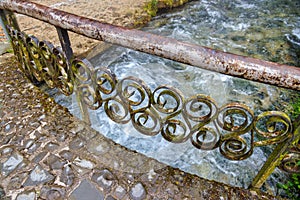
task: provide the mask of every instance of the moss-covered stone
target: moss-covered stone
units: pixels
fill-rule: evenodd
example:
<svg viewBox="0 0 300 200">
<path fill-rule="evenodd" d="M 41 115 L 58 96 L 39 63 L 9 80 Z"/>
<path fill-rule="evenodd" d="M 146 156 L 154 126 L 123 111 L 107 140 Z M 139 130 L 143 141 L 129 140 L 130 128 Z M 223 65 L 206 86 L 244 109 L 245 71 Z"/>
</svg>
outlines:
<svg viewBox="0 0 300 200">
<path fill-rule="evenodd" d="M 135 13 L 135 20 L 134 27 L 140 27 L 142 26 L 151 20 L 152 17 L 156 16 L 156 15 L 159 10 L 168 9 L 180 6 L 189 1 L 190 0 L 149 0 L 149 1 L 145 6 L 142 12 L 139 12 Z"/>
<path fill-rule="evenodd" d="M 170 8 L 177 7 L 183 5 L 183 4 L 188 2 L 190 0 L 158 0 L 158 6 L 157 4 L 158 9 Z"/>
</svg>

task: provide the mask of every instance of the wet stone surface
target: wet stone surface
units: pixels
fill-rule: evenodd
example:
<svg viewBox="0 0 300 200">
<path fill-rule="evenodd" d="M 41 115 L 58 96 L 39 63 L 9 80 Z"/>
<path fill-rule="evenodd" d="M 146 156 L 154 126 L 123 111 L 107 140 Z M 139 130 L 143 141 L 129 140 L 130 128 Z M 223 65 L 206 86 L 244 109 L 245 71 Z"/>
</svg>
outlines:
<svg viewBox="0 0 300 200">
<path fill-rule="evenodd" d="M 1 75 L 0 84 L 0 113 L 1 117 L 0 126 L 0 199 L 20 199 L 24 200 L 47 199 L 51 200 L 74 199 L 78 200 L 97 199 L 130 199 L 134 200 L 151 199 L 278 199 L 266 194 L 228 186 L 214 182 L 208 181 L 162 164 L 154 160 L 120 146 L 104 137 L 74 117 L 64 108 L 60 106 L 30 83 L 17 68 L 17 64 L 11 60 L 1 61 L 0 70 Z"/>
</svg>

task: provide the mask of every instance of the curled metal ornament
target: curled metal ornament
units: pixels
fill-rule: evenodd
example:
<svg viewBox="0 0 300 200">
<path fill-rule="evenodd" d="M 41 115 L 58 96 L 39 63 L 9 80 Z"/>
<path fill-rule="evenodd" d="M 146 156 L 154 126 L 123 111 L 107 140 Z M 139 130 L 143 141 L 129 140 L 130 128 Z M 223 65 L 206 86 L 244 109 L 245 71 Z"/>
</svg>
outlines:
<svg viewBox="0 0 300 200">
<path fill-rule="evenodd" d="M 29 54 L 27 50 L 25 41 L 24 36 L 25 38 L 24 34 L 16 31 L 14 31 L 13 34 L 14 34 L 12 38 L 16 41 L 12 43 L 16 45 L 16 47 L 14 48 L 18 49 L 17 51 L 19 54 L 18 59 L 20 63 L 21 69 L 29 79 L 34 80 L 30 62 Z"/>
<path fill-rule="evenodd" d="M 56 86 L 55 83 L 55 79 L 57 72 L 56 66 L 54 63 L 53 51 L 54 47 L 52 44 L 46 41 L 40 41 L 39 44 L 39 46 L 41 54 L 41 61 L 43 66 L 42 75 L 43 73 L 43 78 L 46 83 L 50 88 L 54 88 Z"/>
<path fill-rule="evenodd" d="M 91 63 L 86 60 L 76 59 L 75 58 L 72 62 L 71 67 L 73 75 L 74 73 L 74 78 L 76 78 L 77 84 L 80 84 L 87 83 L 91 84 L 91 79 L 92 73 L 91 71 L 93 68 L 91 64 Z"/>
<path fill-rule="evenodd" d="M 80 98 L 90 109 L 95 110 L 99 108 L 102 104 L 102 100 L 97 87 L 95 78 L 93 78 L 95 75 L 94 70 L 92 65 L 89 61 L 85 60 L 74 59 L 71 66 L 72 70 L 72 74 L 74 75 L 75 81 L 79 95 Z"/>
<path fill-rule="evenodd" d="M 132 124 L 135 128 L 137 130 L 143 134 L 145 135 L 152 136 L 157 135 L 161 130 L 162 126 L 162 122 L 160 118 L 158 113 L 153 109 L 146 109 L 148 110 L 143 110 L 136 112 L 133 113 L 131 118 Z"/>
<path fill-rule="evenodd" d="M 225 158 L 233 160 L 242 160 L 251 156 L 254 147 L 280 143 L 293 136 L 291 119 L 284 113 L 277 111 L 264 112 L 255 118 L 253 112 L 245 105 L 238 103 L 230 103 L 219 108 L 214 100 L 209 96 L 198 94 L 185 100 L 181 91 L 171 86 L 161 85 L 152 91 L 142 80 L 131 76 L 120 80 L 106 67 L 94 67 L 85 59 L 73 59 L 71 65 L 60 48 L 55 48 L 50 42 L 40 41 L 36 38 L 8 27 L 14 52 L 20 64 L 21 70 L 32 80 L 45 81 L 50 88 L 56 87 L 66 95 L 72 94 L 75 86 L 78 91 L 80 100 L 91 109 L 97 109 L 103 105 L 107 116 L 116 123 L 124 124 L 131 121 L 133 127 L 144 135 L 153 136 L 161 133 L 162 137 L 171 143 L 182 143 L 190 139 L 193 147 L 204 150 L 212 150 L 218 148 Z M 254 142 L 254 133 L 265 139 Z M 286 168 L 291 168 L 292 164 L 282 164 Z M 292 148 L 299 150 L 299 143 Z M 296 163 L 286 158 L 287 163 Z M 296 154 L 292 151 L 293 155 L 289 157 L 294 159 Z M 246 140 L 250 133 L 251 140 Z"/>
<path fill-rule="evenodd" d="M 300 173 L 300 153 L 296 153 L 292 152 L 284 156 L 279 167 L 280 169 L 289 173 Z"/>
<path fill-rule="evenodd" d="M 18 32 L 9 26 L 7 26 L 8 34 L 10 35 L 12 47 L 15 55 L 16 56 L 18 61 L 21 62 L 21 53 L 20 51 L 18 42 L 16 34 Z"/>
<path fill-rule="evenodd" d="M 117 123 L 124 124 L 128 123 L 130 120 L 129 110 L 127 104 L 117 98 L 113 98 L 115 99 L 111 99 L 105 102 L 104 107 L 104 109 L 108 117 L 113 121 Z"/>
<path fill-rule="evenodd" d="M 200 129 L 196 130 L 193 134 L 191 138 L 191 143 L 197 148 L 203 150 L 212 150 L 218 147 L 219 147 L 221 138 L 219 133 L 213 129 L 208 127 L 201 127 Z"/>
<path fill-rule="evenodd" d="M 102 104 L 101 98 L 100 97 L 98 91 L 95 90 L 91 85 L 87 84 L 81 84 L 76 88 L 78 89 L 81 100 L 92 110 L 95 110 L 99 108 Z"/>
<path fill-rule="evenodd" d="M 63 53 L 60 49 L 56 48 L 53 49 L 54 59 L 55 63 L 54 64 L 57 71 L 56 77 L 55 81 L 57 86 L 63 94 L 67 95 L 67 96 L 72 94 L 73 92 L 74 86 L 72 70 L 70 70 L 70 68 L 67 62 L 67 60 Z"/>
<path fill-rule="evenodd" d="M 219 112 L 217 120 L 218 125 L 224 130 L 241 134 L 243 134 L 247 132 L 251 129 L 253 121 L 254 115 L 250 108 L 245 105 L 236 103 L 231 103 L 222 107 Z"/>
<path fill-rule="evenodd" d="M 152 103 L 155 108 L 160 112 L 164 114 L 171 114 L 180 110 L 182 110 L 181 109 L 183 102 L 183 97 L 182 93 L 178 90 L 172 87 L 165 85 L 163 85 L 158 87 L 154 90 L 153 95 Z"/>
<path fill-rule="evenodd" d="M 268 145 L 272 144 L 279 143 L 292 136 L 291 129 L 292 131 L 292 124 L 290 119 L 285 113 L 278 111 L 269 111 L 262 113 L 256 117 L 254 124 L 254 128 L 258 135 L 266 139 L 255 143 L 256 146 Z"/>
<path fill-rule="evenodd" d="M 36 37 L 14 30 L 10 27 L 8 27 L 9 33 L 11 37 L 14 52 L 18 59 L 21 65 L 21 69 L 25 74 L 28 78 L 34 81 L 45 81 L 47 85 L 51 88 L 58 87 L 63 94 L 68 95 L 73 94 L 73 81 L 71 71 L 69 68 L 66 58 L 64 54 L 59 48 L 55 48 L 52 44 L 46 41 L 39 41 Z"/>
<path fill-rule="evenodd" d="M 200 122 L 203 124 L 205 124 L 215 119 L 216 115 L 217 115 L 218 109 L 215 101 L 211 98 L 208 96 L 199 94 L 195 96 L 190 98 L 184 102 L 183 109 L 183 114 L 189 119 L 196 122 Z"/>
<path fill-rule="evenodd" d="M 131 112 L 138 110 L 142 110 L 150 107 L 151 103 L 151 96 L 152 96 L 150 88 L 141 80 L 134 77 L 127 77 L 118 82 L 117 87 L 117 92 L 123 102 L 128 105 L 129 108 Z"/>
<path fill-rule="evenodd" d="M 191 134 L 191 133 L 189 130 L 189 129 L 185 123 L 179 120 L 173 119 L 168 119 L 170 120 L 166 120 L 161 131 L 161 135 L 168 141 L 174 143 L 182 143 L 186 141 L 190 138 Z"/>
<path fill-rule="evenodd" d="M 246 159 L 252 155 L 253 151 L 253 134 L 251 134 L 251 141 L 250 145 L 248 145 L 246 140 L 240 136 L 232 137 L 231 137 L 224 139 L 223 140 L 219 148 L 221 154 L 228 159 L 233 160 L 242 160 Z"/>
<path fill-rule="evenodd" d="M 32 60 L 30 61 L 31 67 L 34 70 L 32 71 L 34 76 L 38 81 L 42 81 L 43 79 L 42 73 L 43 65 L 41 62 L 41 55 L 39 47 L 39 43 L 38 39 L 33 36 L 27 36 L 26 40 L 27 46 L 27 48 L 30 54 Z"/>
<path fill-rule="evenodd" d="M 115 96 L 116 86 L 117 82 L 115 74 L 113 74 L 110 70 L 105 67 L 100 67 L 102 68 L 96 68 L 94 72 L 94 77 L 93 77 L 97 90 L 99 90 L 100 95 L 102 100 L 105 101 L 114 96 Z"/>
</svg>

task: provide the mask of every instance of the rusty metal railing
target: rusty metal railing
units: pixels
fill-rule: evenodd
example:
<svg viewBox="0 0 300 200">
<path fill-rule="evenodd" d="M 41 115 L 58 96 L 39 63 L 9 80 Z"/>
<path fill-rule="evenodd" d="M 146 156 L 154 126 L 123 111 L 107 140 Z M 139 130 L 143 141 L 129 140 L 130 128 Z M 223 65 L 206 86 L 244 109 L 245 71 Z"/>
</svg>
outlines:
<svg viewBox="0 0 300 200">
<path fill-rule="evenodd" d="M 251 187 L 260 188 L 265 181 L 277 166 L 288 172 L 300 172 L 299 166 L 295 164 L 300 160 L 300 147 L 299 143 L 300 133 L 299 118 L 293 123 L 285 113 L 278 111 L 268 111 L 255 116 L 248 106 L 238 103 L 231 103 L 219 107 L 212 98 L 201 94 L 185 99 L 180 91 L 171 86 L 163 85 L 152 91 L 143 81 L 134 77 L 119 79 L 108 69 L 104 67 L 93 67 L 88 61 L 74 58 L 68 33 L 70 31 L 95 39 L 119 45 L 144 52 L 213 71 L 233 76 L 296 90 L 300 90 L 300 72 L 299 68 L 226 53 L 197 45 L 186 43 L 137 30 L 105 24 L 98 21 L 86 18 L 23 0 L 1 0 L 0 5 L 0 13 L 3 26 L 12 45 L 15 54 L 20 63 L 20 68 L 31 80 L 44 81 L 51 87 L 58 87 L 66 96 L 76 92 L 79 104 L 85 120 L 89 122 L 87 108 L 96 109 L 103 106 L 108 117 L 118 123 L 132 123 L 133 127 L 143 134 L 150 136 L 161 134 L 165 140 L 175 143 L 190 141 L 194 147 L 203 150 L 219 149 L 220 153 L 226 158 L 232 160 L 241 160 L 246 159 L 252 155 L 254 148 L 269 145 L 277 145 L 261 170 L 252 182 Z M 39 40 L 20 31 L 15 17 L 12 12 L 23 14 L 54 25 L 57 30 L 61 43 L 62 49 L 54 47 L 50 42 Z"/>
<path fill-rule="evenodd" d="M 297 90 L 300 90 L 300 72 L 298 68 L 241 56 L 226 53 L 197 45 L 177 41 L 176 39 L 167 38 L 137 30 L 133 30 L 99 22 L 95 20 L 82 17 L 55 9 L 36 4 L 28 1 L 20 0 L 3 0 L 0 4 L 1 8 L 27 15 L 51 24 L 62 29 L 68 30 L 85 36 L 91 38 L 115 44 L 155 55 L 202 68 L 213 71 L 233 76 L 261 82 Z"/>
</svg>

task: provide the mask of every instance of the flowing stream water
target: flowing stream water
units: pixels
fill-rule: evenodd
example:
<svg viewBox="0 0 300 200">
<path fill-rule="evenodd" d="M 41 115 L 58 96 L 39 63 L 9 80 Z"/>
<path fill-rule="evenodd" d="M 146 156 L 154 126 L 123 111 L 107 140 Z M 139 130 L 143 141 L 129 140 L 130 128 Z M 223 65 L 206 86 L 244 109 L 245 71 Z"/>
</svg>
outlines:
<svg viewBox="0 0 300 200">
<path fill-rule="evenodd" d="M 251 1 L 243 0 L 199 0 L 191 2 L 180 8 L 161 14 L 153 19 L 143 30 L 179 40 L 197 44 L 233 53 L 296 66 L 300 66 L 300 2 L 292 0 L 255 0 Z M 119 79 L 129 76 L 134 76 L 144 80 L 151 89 L 167 84 L 180 89 L 186 98 L 199 93 L 209 95 L 221 106 L 233 101 L 244 103 L 257 113 L 267 110 L 279 110 L 287 112 L 291 109 L 290 102 L 299 96 L 296 92 L 267 85 L 244 80 L 204 70 L 117 46 L 112 47 L 92 57 L 88 56 L 91 63 L 95 66 L 106 66 L 114 72 Z M 244 161 L 230 161 L 223 158 L 217 150 L 211 151 L 204 151 L 196 149 L 188 142 L 180 144 L 173 144 L 166 141 L 159 135 L 151 137 L 142 135 L 132 128 L 131 123 L 120 125 L 113 122 L 108 118 L 102 108 L 95 111 L 91 111 L 92 127 L 116 142 L 131 149 L 135 150 L 169 165 L 197 175 L 201 177 L 236 186 L 247 188 L 263 164 L 270 152 L 270 149 L 256 148 L 252 156 Z M 69 98 L 55 92 L 54 96 L 56 101 L 67 107 L 76 117 L 81 115 L 76 105 L 74 96 Z M 275 192 L 277 182 L 284 178 L 283 174 L 276 170 L 264 186 L 265 190 Z"/>
</svg>

